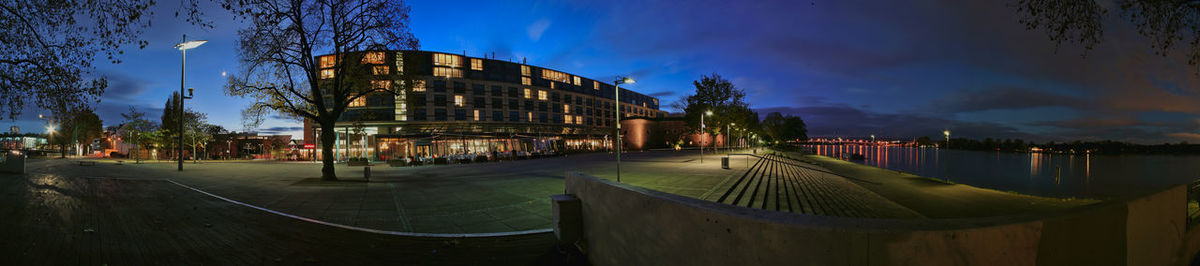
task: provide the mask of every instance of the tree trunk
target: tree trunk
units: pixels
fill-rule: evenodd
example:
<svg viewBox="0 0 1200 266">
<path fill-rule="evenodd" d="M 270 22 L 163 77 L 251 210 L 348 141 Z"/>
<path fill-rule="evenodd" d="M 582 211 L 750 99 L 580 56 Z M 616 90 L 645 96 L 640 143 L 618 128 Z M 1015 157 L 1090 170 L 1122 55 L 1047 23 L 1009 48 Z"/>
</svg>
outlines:
<svg viewBox="0 0 1200 266">
<path fill-rule="evenodd" d="M 336 181 L 337 179 L 334 169 L 333 146 L 329 144 L 335 143 L 336 133 L 334 127 L 335 122 L 332 118 L 327 121 L 320 121 L 321 135 L 322 165 L 322 180 L 331 181 Z"/>
</svg>

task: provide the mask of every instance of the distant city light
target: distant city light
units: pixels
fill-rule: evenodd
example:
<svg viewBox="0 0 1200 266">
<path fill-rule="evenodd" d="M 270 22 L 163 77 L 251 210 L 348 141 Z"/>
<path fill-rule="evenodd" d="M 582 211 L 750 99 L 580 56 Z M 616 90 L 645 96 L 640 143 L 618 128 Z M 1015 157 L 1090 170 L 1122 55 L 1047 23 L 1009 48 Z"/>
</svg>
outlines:
<svg viewBox="0 0 1200 266">
<path fill-rule="evenodd" d="M 226 71 L 222 71 L 221 74 L 222 77 L 225 77 L 227 75 Z"/>
</svg>

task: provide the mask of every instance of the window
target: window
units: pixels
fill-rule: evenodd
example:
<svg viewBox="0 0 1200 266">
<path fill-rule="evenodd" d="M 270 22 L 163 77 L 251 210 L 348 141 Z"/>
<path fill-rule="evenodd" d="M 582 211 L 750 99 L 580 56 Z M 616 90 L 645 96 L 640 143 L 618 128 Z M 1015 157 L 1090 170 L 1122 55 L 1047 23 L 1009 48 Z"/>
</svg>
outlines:
<svg viewBox="0 0 1200 266">
<path fill-rule="evenodd" d="M 391 82 L 388 80 L 373 80 L 371 81 L 372 89 L 379 89 L 386 90 L 390 89 Z"/>
<path fill-rule="evenodd" d="M 352 100 L 348 103 L 347 107 L 362 107 L 366 106 L 366 95 L 363 95 L 359 97 Z"/>
<path fill-rule="evenodd" d="M 486 105 L 486 99 L 483 97 L 475 97 L 474 99 L 473 106 L 479 108 L 485 107 Z"/>
<path fill-rule="evenodd" d="M 472 84 L 472 88 L 474 96 L 483 96 L 485 93 L 485 86 L 481 84 Z"/>
<path fill-rule="evenodd" d="M 435 109 L 434 120 L 439 121 L 443 121 L 447 120 L 447 113 L 445 109 Z"/>
<path fill-rule="evenodd" d="M 480 115 L 480 111 L 476 109 L 477 110 L 473 110 L 473 120 L 476 121 L 480 121 L 481 119 Z"/>
<path fill-rule="evenodd" d="M 519 107 L 518 101 L 514 99 L 510 100 L 509 100 L 507 109 L 518 109 Z"/>
<path fill-rule="evenodd" d="M 550 82 L 550 86 L 548 86 L 552 89 L 555 89 L 556 88 L 555 83 L 556 82 Z"/>
<path fill-rule="evenodd" d="M 565 83 L 570 82 L 570 76 L 565 73 L 547 69 L 542 69 L 542 78 L 544 79 L 556 81 Z"/>
<path fill-rule="evenodd" d="M 326 56 L 322 56 L 320 59 L 320 68 L 330 68 L 335 66 L 337 57 L 333 55 L 330 55 Z"/>
<path fill-rule="evenodd" d="M 502 109 L 503 105 L 503 99 L 495 98 L 492 99 L 492 104 L 491 108 L 496 109 Z"/>
<path fill-rule="evenodd" d="M 502 86 L 492 86 L 491 89 L 491 96 L 503 96 Z"/>
<path fill-rule="evenodd" d="M 568 113 L 570 112 L 570 108 L 569 104 L 563 104 L 563 111 L 564 113 Z"/>
<path fill-rule="evenodd" d="M 412 90 L 414 92 L 424 92 L 426 91 L 425 84 L 426 84 L 424 80 L 415 80 L 413 81 Z"/>
<path fill-rule="evenodd" d="M 573 79 L 573 84 L 577 86 L 580 86 L 581 84 L 581 78 L 577 76 L 574 76 Z"/>
<path fill-rule="evenodd" d="M 531 72 L 530 67 L 528 66 L 523 65 L 522 64 L 521 69 L 522 76 L 530 76 Z"/>
<path fill-rule="evenodd" d="M 464 109 L 456 109 L 455 112 L 455 118 L 453 118 L 457 121 L 466 121 L 466 113 Z"/>
<path fill-rule="evenodd" d="M 456 55 L 439 53 L 434 53 L 434 65 L 439 66 L 444 66 L 457 68 L 462 67 L 462 58 Z"/>
<path fill-rule="evenodd" d="M 570 115 L 564 115 L 564 119 L 563 123 L 568 124 L 570 124 L 572 120 L 572 116 Z"/>
<path fill-rule="evenodd" d="M 527 88 L 525 88 L 524 91 L 524 98 L 528 99 L 532 98 L 532 93 L 531 89 Z"/>
<path fill-rule="evenodd" d="M 598 82 L 597 81 L 593 81 L 593 86 L 594 90 L 600 90 L 600 86 Z"/>
<path fill-rule="evenodd" d="M 324 69 L 320 71 L 320 78 L 323 79 L 329 79 L 334 77 L 335 71 L 334 69 Z"/>
<path fill-rule="evenodd" d="M 582 124 L 583 120 L 583 117 L 581 116 L 575 116 L 575 124 Z"/>
<path fill-rule="evenodd" d="M 373 74 L 376 75 L 385 75 L 389 74 L 389 70 L 390 70 L 388 66 L 374 66 L 372 69 Z"/>
<path fill-rule="evenodd" d="M 471 69 L 474 70 L 482 71 L 483 69 L 483 61 L 480 59 L 471 58 Z"/>
<path fill-rule="evenodd" d="M 420 108 L 415 110 L 414 109 L 414 114 L 413 116 L 414 120 L 419 121 L 423 121 L 427 120 L 427 114 L 425 109 L 424 108 Z"/>
<path fill-rule="evenodd" d="M 492 121 L 503 121 L 502 112 L 500 111 L 493 111 L 492 114 Z"/>
<path fill-rule="evenodd" d="M 464 104 L 464 100 L 462 95 L 455 95 L 454 98 L 454 105 L 457 107 L 462 107 Z"/>
<path fill-rule="evenodd" d="M 527 112 L 527 116 L 528 120 L 526 121 L 530 122 L 533 122 L 533 116 L 532 112 Z"/>
<path fill-rule="evenodd" d="M 463 78 L 462 70 L 460 69 L 444 67 L 434 67 L 434 76 L 450 78 Z"/>
<path fill-rule="evenodd" d="M 521 77 L 522 84 L 525 85 L 531 85 L 531 78 L 529 77 Z"/>
<path fill-rule="evenodd" d="M 547 123 L 548 121 L 548 115 L 544 113 L 539 113 L 538 118 L 538 122 L 541 123 Z"/>
<path fill-rule="evenodd" d="M 518 112 L 512 111 L 510 111 L 508 115 L 509 121 L 512 122 L 517 122 L 519 119 Z"/>
<path fill-rule="evenodd" d="M 539 90 L 538 93 L 538 99 L 544 101 L 548 99 L 548 95 L 546 91 L 542 90 Z"/>
<path fill-rule="evenodd" d="M 465 83 L 459 82 L 454 82 L 453 84 L 453 88 L 455 93 L 465 93 L 465 89 L 466 87 Z"/>
<path fill-rule="evenodd" d="M 436 106 L 444 106 L 448 104 L 444 95 L 434 95 L 433 99 L 433 104 Z"/>
<path fill-rule="evenodd" d="M 509 87 L 508 90 L 508 97 L 520 97 L 518 88 L 514 87 Z"/>
<path fill-rule="evenodd" d="M 364 55 L 362 62 L 364 64 L 384 64 L 385 56 L 385 52 L 369 52 Z"/>
</svg>

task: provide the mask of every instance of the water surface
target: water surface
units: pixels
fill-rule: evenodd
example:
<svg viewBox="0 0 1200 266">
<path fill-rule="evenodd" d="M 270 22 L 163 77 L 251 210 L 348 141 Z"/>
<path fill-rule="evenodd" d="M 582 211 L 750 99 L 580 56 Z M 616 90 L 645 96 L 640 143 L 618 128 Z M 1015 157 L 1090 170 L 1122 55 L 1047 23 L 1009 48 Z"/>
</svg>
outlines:
<svg viewBox="0 0 1200 266">
<path fill-rule="evenodd" d="M 864 146 L 858 145 L 804 145 L 818 154 L 838 158 L 844 154 L 863 154 L 866 159 L 853 162 L 971 185 L 979 187 L 1037 195 L 1060 197 L 1106 198 L 1133 195 L 1163 188 L 1170 185 L 1188 183 L 1200 177 L 1200 156 L 1190 155 L 1111 155 L 1075 154 L 1022 153 L 949 150 L 933 148 Z"/>
</svg>

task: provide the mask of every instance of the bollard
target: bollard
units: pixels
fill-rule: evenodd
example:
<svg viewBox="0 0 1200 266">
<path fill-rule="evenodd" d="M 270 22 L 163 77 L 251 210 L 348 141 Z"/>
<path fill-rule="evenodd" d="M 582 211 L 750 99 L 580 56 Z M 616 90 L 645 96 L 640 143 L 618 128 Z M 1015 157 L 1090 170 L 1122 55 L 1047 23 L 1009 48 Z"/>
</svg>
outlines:
<svg viewBox="0 0 1200 266">
<path fill-rule="evenodd" d="M 723 157 L 721 161 L 722 169 L 730 169 L 729 164 L 729 157 Z"/>
<path fill-rule="evenodd" d="M 369 166 L 364 166 L 364 177 L 368 182 L 371 176 L 371 170 Z"/>
<path fill-rule="evenodd" d="M 572 195 L 567 194 L 551 195 L 553 203 L 553 226 L 555 235 L 560 244 L 572 244 L 580 240 L 582 236 L 582 208 L 580 199 Z"/>
</svg>

